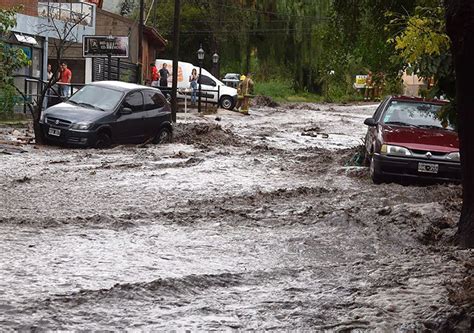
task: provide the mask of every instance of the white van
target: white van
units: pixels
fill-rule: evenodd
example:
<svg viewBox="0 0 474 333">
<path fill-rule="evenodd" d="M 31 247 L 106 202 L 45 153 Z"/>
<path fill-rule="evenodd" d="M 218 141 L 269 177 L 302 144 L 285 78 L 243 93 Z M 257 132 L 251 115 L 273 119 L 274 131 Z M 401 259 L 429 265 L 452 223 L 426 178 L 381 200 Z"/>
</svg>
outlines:
<svg viewBox="0 0 474 333">
<path fill-rule="evenodd" d="M 235 107 L 237 100 L 237 90 L 234 88 L 226 86 L 225 84 L 216 78 L 202 67 L 201 82 L 202 97 L 200 101 L 205 102 L 218 103 L 222 108 L 231 110 Z M 194 67 L 199 75 L 199 66 L 194 66 L 193 64 L 185 62 L 178 62 L 178 98 L 184 98 L 191 99 L 191 91 L 189 78 Z M 162 67 L 165 62 L 171 75 L 172 73 L 172 68 L 173 60 L 157 59 L 155 63 L 158 70 L 159 71 Z M 172 77 L 168 76 L 168 87 L 171 88 L 172 84 Z M 189 89 L 189 92 L 184 92 L 184 89 Z"/>
</svg>

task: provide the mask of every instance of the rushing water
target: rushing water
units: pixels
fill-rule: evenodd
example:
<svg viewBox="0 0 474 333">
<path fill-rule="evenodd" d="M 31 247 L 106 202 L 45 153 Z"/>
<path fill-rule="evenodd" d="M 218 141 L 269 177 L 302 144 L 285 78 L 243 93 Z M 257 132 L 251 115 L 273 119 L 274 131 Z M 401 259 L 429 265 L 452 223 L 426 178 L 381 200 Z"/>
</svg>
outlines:
<svg viewBox="0 0 474 333">
<path fill-rule="evenodd" d="M 211 116 L 200 118 L 192 115 L 178 125 L 177 144 L 141 148 L 120 146 L 109 150 L 70 150 L 51 147 L 36 149 L 26 146 L 27 153 L 2 156 L 0 183 L 0 329 L 128 330 L 292 329 L 350 331 L 399 331 L 408 332 L 430 328 L 439 329 L 462 310 L 449 303 L 446 281 L 464 279 L 465 270 L 458 256 L 469 257 L 469 253 L 436 244 L 451 235 L 458 213 L 455 209 L 459 194 L 458 186 L 405 187 L 398 185 L 371 185 L 365 168 L 344 166 L 354 151 L 347 150 L 360 144 L 365 130 L 362 121 L 373 112 L 374 107 L 341 107 L 319 106 L 310 110 L 260 109 L 247 118 L 230 112 L 222 114 L 220 123 Z"/>
</svg>

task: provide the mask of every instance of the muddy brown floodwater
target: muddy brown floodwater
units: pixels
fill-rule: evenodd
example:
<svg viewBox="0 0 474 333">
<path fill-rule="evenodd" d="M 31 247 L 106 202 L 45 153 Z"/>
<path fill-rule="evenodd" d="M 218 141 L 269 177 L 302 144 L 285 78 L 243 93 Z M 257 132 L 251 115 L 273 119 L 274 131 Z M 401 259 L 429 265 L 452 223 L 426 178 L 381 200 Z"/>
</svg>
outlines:
<svg viewBox="0 0 474 333">
<path fill-rule="evenodd" d="M 67 149 L 29 145 L 2 146 L 0 175 L 0 330 L 229 330 L 238 329 L 334 331 L 341 332 L 384 332 L 473 331 L 473 252 L 455 247 L 452 242 L 459 213 L 461 188 L 457 185 L 405 186 L 394 184 L 376 186 L 371 183 L 367 169 L 349 164 L 361 143 L 366 129 L 362 121 L 373 113 L 375 105 L 295 105 L 254 109 L 248 117 L 229 112 L 199 117 L 194 114 L 179 114 L 174 144 L 141 147 L 119 146 L 106 150 Z M 12 140 L 25 130 L 0 128 L 2 142 Z"/>
</svg>

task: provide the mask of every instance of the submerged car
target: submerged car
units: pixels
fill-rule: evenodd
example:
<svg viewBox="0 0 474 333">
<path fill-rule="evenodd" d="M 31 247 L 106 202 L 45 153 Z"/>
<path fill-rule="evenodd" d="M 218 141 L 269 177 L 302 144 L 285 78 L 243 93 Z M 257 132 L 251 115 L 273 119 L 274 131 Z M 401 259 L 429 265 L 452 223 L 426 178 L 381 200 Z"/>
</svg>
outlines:
<svg viewBox="0 0 474 333">
<path fill-rule="evenodd" d="M 172 141 L 173 128 L 171 121 L 171 107 L 159 89 L 134 84 L 116 81 L 102 81 L 85 85 L 66 101 L 48 108 L 42 113 L 40 121 L 45 137 L 48 142 L 79 146 L 85 146 L 101 148 L 109 146 L 113 143 L 140 143 L 151 140 L 155 143 L 163 143 Z"/>
<path fill-rule="evenodd" d="M 377 184 L 387 181 L 413 179 L 411 180 L 450 181 L 459 182 L 461 176 L 460 165 L 459 142 L 457 132 L 448 122 L 439 120 L 439 115 L 442 108 L 448 102 L 439 100 L 426 100 L 418 98 L 399 96 L 393 96 L 384 100 L 377 109 L 373 117 L 365 120 L 364 124 L 369 126 L 365 139 L 366 160 L 370 167 L 370 174 L 373 182 Z"/>
</svg>

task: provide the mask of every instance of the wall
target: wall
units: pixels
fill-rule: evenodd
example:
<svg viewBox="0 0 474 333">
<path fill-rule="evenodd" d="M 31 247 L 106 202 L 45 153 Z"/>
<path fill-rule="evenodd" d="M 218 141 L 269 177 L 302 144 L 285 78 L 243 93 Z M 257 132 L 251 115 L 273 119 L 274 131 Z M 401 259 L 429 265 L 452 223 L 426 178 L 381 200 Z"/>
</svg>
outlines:
<svg viewBox="0 0 474 333">
<path fill-rule="evenodd" d="M 107 35 L 111 34 L 115 36 L 129 36 L 129 55 L 128 60 L 134 63 L 138 63 L 138 24 L 134 21 L 118 15 L 104 11 L 106 10 L 97 9 L 96 24 L 96 35 Z"/>
<path fill-rule="evenodd" d="M 38 0 L 20 0 L 22 1 L 14 0 L 0 0 L 0 8 L 8 9 L 12 8 L 16 6 L 23 5 L 24 9 L 19 12 L 26 15 L 34 16 L 38 16 Z"/>
</svg>

